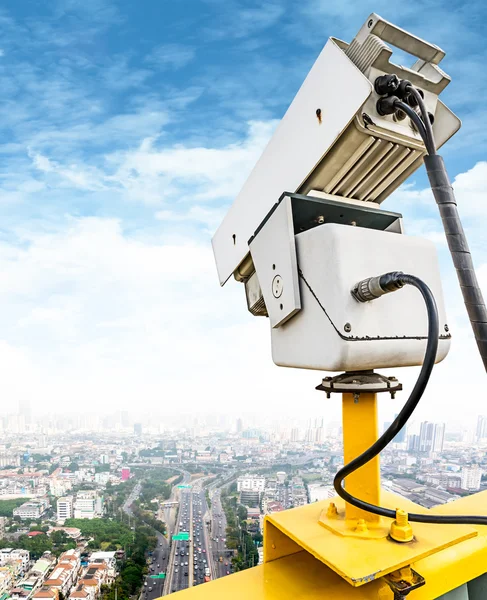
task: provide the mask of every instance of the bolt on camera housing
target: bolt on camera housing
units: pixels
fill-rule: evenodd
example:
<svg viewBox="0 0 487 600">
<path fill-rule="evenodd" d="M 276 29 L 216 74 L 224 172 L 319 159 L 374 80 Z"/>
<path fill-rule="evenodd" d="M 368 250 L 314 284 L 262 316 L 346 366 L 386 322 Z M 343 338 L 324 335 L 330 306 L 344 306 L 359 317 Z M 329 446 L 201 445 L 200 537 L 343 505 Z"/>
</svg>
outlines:
<svg viewBox="0 0 487 600">
<path fill-rule="evenodd" d="M 425 99 L 438 148 L 460 128 L 460 121 L 438 98 L 451 79 L 437 66 L 445 54 L 441 49 L 371 14 L 351 44 L 330 38 L 214 237 L 213 246 L 221 286 L 232 276 L 245 284 L 248 308 L 253 315 L 270 317 L 273 359 L 277 365 L 334 371 L 417 365 L 422 363 L 427 335 L 427 321 L 421 298 L 414 289 L 407 289 L 372 302 L 360 303 L 350 294 L 355 284 L 377 274 L 403 270 L 424 280 L 431 288 L 438 304 L 441 327 L 437 361 L 442 360 L 448 352 L 450 339 L 444 307 L 436 250 L 430 241 L 404 235 L 401 215 L 383 210 L 379 205 L 420 166 L 427 149 L 410 118 L 393 106 L 395 95 L 417 110 L 412 98 L 407 97 L 407 84 L 412 83 Z M 392 63 L 390 44 L 418 58 L 410 68 Z"/>
</svg>

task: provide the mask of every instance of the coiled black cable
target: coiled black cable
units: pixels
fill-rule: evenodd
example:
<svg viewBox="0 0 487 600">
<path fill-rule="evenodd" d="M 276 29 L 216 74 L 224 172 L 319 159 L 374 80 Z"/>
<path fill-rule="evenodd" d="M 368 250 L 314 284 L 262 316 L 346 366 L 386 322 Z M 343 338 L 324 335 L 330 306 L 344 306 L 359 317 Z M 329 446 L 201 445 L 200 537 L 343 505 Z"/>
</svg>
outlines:
<svg viewBox="0 0 487 600">
<path fill-rule="evenodd" d="M 398 285 L 395 289 L 399 289 L 404 285 L 411 285 L 417 288 L 422 295 L 426 306 L 428 318 L 428 337 L 424 360 L 418 378 L 410 395 L 397 417 L 379 439 L 368 449 L 337 472 L 333 484 L 338 495 L 348 503 L 367 512 L 394 519 L 397 515 L 394 510 L 374 505 L 353 496 L 343 487 L 343 482 L 347 476 L 366 464 L 375 457 L 388 445 L 407 423 L 418 404 L 428 383 L 435 361 L 438 347 L 439 325 L 438 311 L 434 297 L 430 289 L 425 282 L 414 276 L 398 272 L 389 274 L 389 283 L 393 289 L 392 275 Z M 407 517 L 413 522 L 455 524 L 487 525 L 487 516 L 454 516 L 411 513 Z"/>
<path fill-rule="evenodd" d="M 432 191 L 438 206 L 447 241 L 454 265 L 477 346 L 486 371 L 487 371 L 487 310 L 484 298 L 478 282 L 468 242 L 458 213 L 456 199 L 442 157 L 437 155 L 433 131 L 424 101 L 418 90 L 411 84 L 406 88 L 415 98 L 419 107 L 424 125 L 424 129 L 417 128 L 429 153 L 424 158 L 425 165 Z M 404 111 L 403 103 L 397 106 Z"/>
</svg>

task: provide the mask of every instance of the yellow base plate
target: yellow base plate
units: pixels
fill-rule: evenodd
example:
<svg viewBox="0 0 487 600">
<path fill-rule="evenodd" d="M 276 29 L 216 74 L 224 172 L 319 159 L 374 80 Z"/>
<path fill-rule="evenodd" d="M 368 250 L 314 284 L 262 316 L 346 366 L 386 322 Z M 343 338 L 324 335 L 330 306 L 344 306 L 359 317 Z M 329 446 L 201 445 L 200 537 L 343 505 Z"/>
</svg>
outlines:
<svg viewBox="0 0 487 600">
<path fill-rule="evenodd" d="M 442 527 L 434 524 L 413 523 L 414 541 L 407 543 L 398 543 L 385 536 L 385 525 L 380 523 L 376 526 L 376 534 L 368 537 L 357 537 L 343 534 L 351 531 L 351 525 L 344 521 L 344 503 L 338 498 L 332 498 L 339 510 L 338 518 L 323 523 L 323 518 L 329 505 L 330 501 L 319 502 L 266 517 L 264 528 L 265 549 L 264 554 L 264 562 L 268 562 L 300 551 L 304 549 L 329 567 L 352 585 L 359 586 L 438 552 L 443 549 L 478 535 L 477 529 L 469 526 L 458 525 Z M 383 491 L 381 495 L 381 505 L 391 509 L 401 508 L 407 512 L 425 513 L 429 511 L 399 496 Z M 330 527 L 330 521 L 334 521 L 334 527 Z"/>
</svg>

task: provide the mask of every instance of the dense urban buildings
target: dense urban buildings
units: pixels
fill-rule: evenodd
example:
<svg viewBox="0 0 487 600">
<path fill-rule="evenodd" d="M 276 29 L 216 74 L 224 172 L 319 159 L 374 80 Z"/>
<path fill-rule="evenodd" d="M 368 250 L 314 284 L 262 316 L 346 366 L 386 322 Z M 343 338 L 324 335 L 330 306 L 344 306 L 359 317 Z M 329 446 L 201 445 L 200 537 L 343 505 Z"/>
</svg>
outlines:
<svg viewBox="0 0 487 600">
<path fill-rule="evenodd" d="M 0 418 L 3 439 L 0 445 L 0 502 L 9 507 L 0 520 L 0 537 L 4 540 L 0 558 L 0 594 L 7 593 L 13 600 L 58 599 L 61 594 L 66 600 L 105 600 L 103 590 L 123 574 L 123 551 L 106 540 L 96 545 L 93 533 L 103 522 L 125 522 L 129 535 L 124 544 L 135 542 L 141 516 L 128 508 L 131 502 L 160 531 L 190 528 L 188 508 L 181 521 L 174 523 L 177 500 L 165 504 L 174 482 L 183 478 L 186 486 L 201 480 L 201 496 L 197 501 L 195 519 L 201 518 L 200 526 L 214 545 L 215 576 L 224 576 L 243 560 L 238 549 L 247 535 L 251 546 L 242 550 L 248 567 L 260 560 L 264 516 L 335 496 L 332 477 L 343 464 L 341 424 L 321 417 L 266 420 L 255 414 L 235 419 L 226 415 L 185 416 L 136 420 L 124 410 L 111 415 L 71 415 L 34 418 L 27 404 L 20 406 L 18 414 Z M 467 429 L 440 422 L 424 421 L 400 432 L 380 457 L 384 487 L 428 508 L 487 488 L 487 419 L 480 414 Z M 147 556 L 157 545 L 162 578 L 148 587 L 153 587 L 146 600 L 199 583 L 208 580 L 205 563 L 194 563 L 197 568 L 175 572 L 175 565 L 168 565 L 169 550 L 159 545 L 171 542 L 164 536 L 143 549 Z M 143 481 L 157 481 L 153 474 L 163 473 L 164 496 L 154 486 L 142 493 Z M 125 489 L 133 491 L 128 505 L 117 503 L 117 496 Z M 239 540 L 235 547 L 227 548 L 227 538 Z M 32 553 L 37 546 L 49 548 L 48 552 Z M 204 490 L 212 504 L 212 511 L 205 504 Z M 145 587 L 142 569 L 137 588 Z M 194 534 L 203 535 L 194 522 Z M 233 526 L 225 525 L 228 516 Z"/>
</svg>

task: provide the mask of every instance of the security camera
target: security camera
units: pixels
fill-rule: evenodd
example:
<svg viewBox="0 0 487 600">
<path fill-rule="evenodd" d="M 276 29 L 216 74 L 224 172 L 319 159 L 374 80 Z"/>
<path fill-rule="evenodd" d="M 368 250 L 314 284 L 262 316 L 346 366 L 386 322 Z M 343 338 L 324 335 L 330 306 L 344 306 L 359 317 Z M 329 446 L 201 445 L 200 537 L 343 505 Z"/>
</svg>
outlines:
<svg viewBox="0 0 487 600">
<path fill-rule="evenodd" d="M 437 66 L 445 55 L 441 49 L 372 14 L 350 44 L 334 38 L 329 39 L 214 237 L 212 242 L 221 286 L 232 276 L 245 284 L 248 310 L 254 315 L 270 317 L 273 358 L 278 365 L 335 371 L 421 364 L 424 353 L 427 325 L 421 300 L 413 289 L 372 302 L 359 303 L 350 291 L 355 283 L 376 273 L 397 270 L 409 271 L 424 279 L 433 291 L 438 305 L 441 327 L 437 358 L 439 362 L 448 352 L 450 336 L 446 320 L 435 247 L 428 241 L 404 236 L 401 215 L 383 210 L 380 204 L 421 165 L 427 150 L 418 127 L 418 97 L 410 92 L 413 85 L 422 98 L 439 148 L 460 128 L 460 121 L 438 98 L 451 79 Z M 411 68 L 392 63 L 390 45 L 417 58 Z"/>
</svg>

